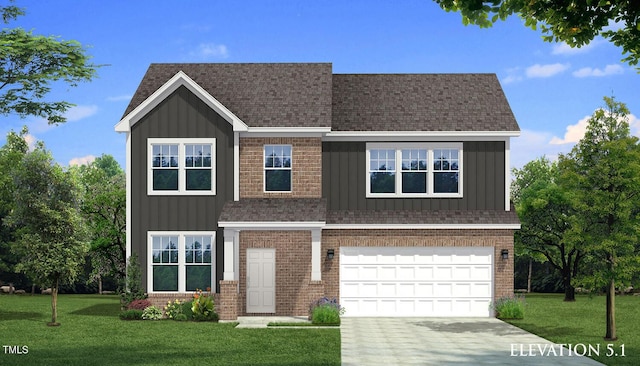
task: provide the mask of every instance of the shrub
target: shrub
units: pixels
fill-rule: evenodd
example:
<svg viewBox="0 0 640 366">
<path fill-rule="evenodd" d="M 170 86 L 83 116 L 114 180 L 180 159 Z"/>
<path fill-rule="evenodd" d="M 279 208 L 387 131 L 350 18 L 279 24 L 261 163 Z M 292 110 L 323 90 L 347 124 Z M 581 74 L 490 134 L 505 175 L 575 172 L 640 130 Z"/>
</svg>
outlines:
<svg viewBox="0 0 640 366">
<path fill-rule="evenodd" d="M 213 299 L 209 292 L 211 288 L 207 288 L 207 292 L 197 289 L 193 296 L 194 298 L 192 304 L 191 310 L 193 314 L 193 320 L 200 321 L 218 321 L 218 315 L 215 310 Z"/>
<path fill-rule="evenodd" d="M 124 310 L 132 301 L 146 299 L 147 297 L 141 286 L 141 271 L 139 262 L 136 253 L 132 253 L 129 259 L 126 269 L 126 281 L 124 289 L 120 289 L 121 293 L 121 308 Z"/>
<path fill-rule="evenodd" d="M 186 320 L 192 320 L 193 318 L 192 306 L 192 302 L 186 301 L 184 302 L 183 302 L 181 306 L 182 308 L 182 314 L 186 316 Z"/>
<path fill-rule="evenodd" d="M 496 302 L 490 306 L 496 311 L 496 317 L 500 319 L 524 319 L 524 312 L 525 302 L 523 296 L 514 296 L 512 297 L 503 297 L 495 301 Z"/>
<path fill-rule="evenodd" d="M 188 319 L 186 315 L 182 313 L 178 314 L 177 314 L 174 319 L 177 321 L 187 321 Z"/>
<path fill-rule="evenodd" d="M 147 320 L 158 320 L 162 318 L 162 312 L 158 307 L 154 306 L 149 306 L 143 310 L 142 317 L 142 319 Z"/>
<path fill-rule="evenodd" d="M 183 308 L 183 302 L 179 300 L 176 299 L 176 300 L 172 302 L 170 300 L 164 308 L 165 313 L 168 318 L 171 319 L 176 319 L 177 316 L 182 314 Z"/>
<path fill-rule="evenodd" d="M 326 297 L 324 297 L 311 303 L 310 310 L 311 319 L 313 324 L 336 325 L 340 325 L 340 316 L 344 314 L 345 309 L 339 305 L 337 299 L 333 299 L 331 300 Z"/>
<path fill-rule="evenodd" d="M 150 306 L 151 306 L 151 302 L 149 300 L 143 299 L 137 299 L 139 300 L 134 300 L 128 304 L 127 309 L 128 310 L 136 309 L 137 310 L 143 310 Z"/>
<path fill-rule="evenodd" d="M 120 319 L 125 320 L 142 320 L 143 310 L 135 309 L 129 309 L 131 310 L 126 310 L 121 312 L 119 315 Z"/>
</svg>

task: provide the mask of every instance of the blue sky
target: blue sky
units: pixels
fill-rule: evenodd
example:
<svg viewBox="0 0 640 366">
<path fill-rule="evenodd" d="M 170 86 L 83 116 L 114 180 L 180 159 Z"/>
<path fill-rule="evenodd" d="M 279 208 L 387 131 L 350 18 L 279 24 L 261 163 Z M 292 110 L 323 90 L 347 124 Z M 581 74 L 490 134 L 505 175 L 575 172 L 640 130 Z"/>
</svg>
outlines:
<svg viewBox="0 0 640 366">
<path fill-rule="evenodd" d="M 632 133 L 640 135 L 640 99 L 638 95 L 640 76 L 634 69 L 620 62 L 621 51 L 601 38 L 580 49 L 570 49 L 564 45 L 543 42 L 540 33 L 525 27 L 520 19 L 514 17 L 489 29 L 463 25 L 459 13 L 445 13 L 431 0 L 385 1 L 184 1 L 123 1 L 17 0 L 16 5 L 26 9 L 27 14 L 6 27 L 20 26 L 37 34 L 60 36 L 64 40 L 74 39 L 87 46 L 95 64 L 105 65 L 95 80 L 70 89 L 63 85 L 56 85 L 49 98 L 65 100 L 78 105 L 68 112 L 68 123 L 52 126 L 37 118 L 20 119 L 16 116 L 0 116 L 0 144 L 10 129 L 18 131 L 25 123 L 30 129 L 30 139 L 43 141 L 59 163 L 65 165 L 88 161 L 104 153 L 112 155 L 125 167 L 125 137 L 116 133 L 114 129 L 149 64 L 157 62 L 332 62 L 334 73 L 496 73 L 522 130 L 522 137 L 512 139 L 512 165 L 519 167 L 542 154 L 552 157 L 568 151 L 581 136 L 587 117 L 604 104 L 602 96 L 615 96 L 618 101 L 625 102 L 631 111 Z"/>
</svg>

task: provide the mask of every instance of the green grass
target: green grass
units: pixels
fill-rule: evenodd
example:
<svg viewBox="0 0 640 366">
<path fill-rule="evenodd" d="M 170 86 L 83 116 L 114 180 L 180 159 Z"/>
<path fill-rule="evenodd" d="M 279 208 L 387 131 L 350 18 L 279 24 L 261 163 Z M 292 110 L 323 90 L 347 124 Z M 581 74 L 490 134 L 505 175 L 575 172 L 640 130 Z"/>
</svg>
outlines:
<svg viewBox="0 0 640 366">
<path fill-rule="evenodd" d="M 58 316 L 59 327 L 47 327 L 46 322 L 50 321 L 50 296 L 32 296 L 2 295 L 0 299 L 0 346 L 28 346 L 28 353 L 23 355 L 7 354 L 4 348 L 0 348 L 0 365 L 157 365 L 161 364 L 180 365 L 340 365 L 340 330 L 334 329 L 236 329 L 234 324 L 227 323 L 158 321 L 124 321 L 119 319 L 119 299 L 114 296 L 84 295 L 59 295 Z"/>
<path fill-rule="evenodd" d="M 267 324 L 269 325 L 267 326 L 279 327 L 277 326 L 286 327 L 338 327 L 341 325 L 339 324 L 314 324 L 310 322 L 271 322 Z"/>
<path fill-rule="evenodd" d="M 605 306 L 605 296 L 595 296 L 591 297 L 584 295 L 576 296 L 576 302 L 562 302 L 563 294 L 526 294 L 525 318 L 521 320 L 509 320 L 508 322 L 523 329 L 547 339 L 557 344 L 582 344 L 595 347 L 600 344 L 600 356 L 591 357 L 607 365 L 640 365 L 640 296 L 616 296 L 616 323 L 618 340 L 614 342 L 604 340 L 606 307 Z M 608 343 L 611 344 L 614 350 L 620 353 L 623 344 L 626 357 L 606 357 Z"/>
</svg>

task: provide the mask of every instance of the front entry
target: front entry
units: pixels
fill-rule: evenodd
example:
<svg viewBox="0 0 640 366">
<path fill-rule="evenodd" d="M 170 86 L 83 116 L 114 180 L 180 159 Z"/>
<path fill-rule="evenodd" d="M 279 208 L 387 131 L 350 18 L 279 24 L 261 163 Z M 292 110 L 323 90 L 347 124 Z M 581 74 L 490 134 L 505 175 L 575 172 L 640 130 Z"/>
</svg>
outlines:
<svg viewBox="0 0 640 366">
<path fill-rule="evenodd" d="M 263 248 L 251 248 L 247 250 L 247 296 L 246 313 L 275 313 L 275 249 L 271 248 L 267 249 Z"/>
</svg>

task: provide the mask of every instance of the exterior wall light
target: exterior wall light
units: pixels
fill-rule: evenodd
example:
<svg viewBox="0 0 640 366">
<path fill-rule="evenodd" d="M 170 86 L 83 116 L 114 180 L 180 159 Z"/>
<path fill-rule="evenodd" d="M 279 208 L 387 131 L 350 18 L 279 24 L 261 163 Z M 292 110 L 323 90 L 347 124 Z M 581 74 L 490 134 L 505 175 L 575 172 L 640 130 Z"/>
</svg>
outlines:
<svg viewBox="0 0 640 366">
<path fill-rule="evenodd" d="M 327 259 L 332 260 L 334 257 L 334 253 L 335 255 L 334 249 L 328 249 L 327 252 Z"/>
<path fill-rule="evenodd" d="M 509 253 L 508 249 L 502 249 L 501 252 L 501 256 L 503 260 L 507 260 L 509 257 Z"/>
</svg>

